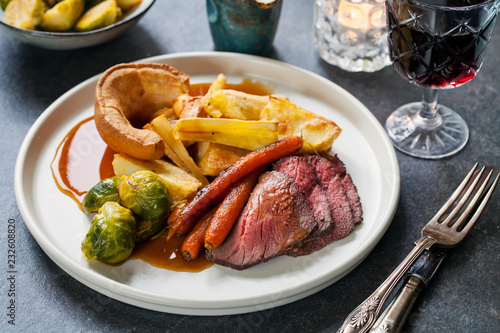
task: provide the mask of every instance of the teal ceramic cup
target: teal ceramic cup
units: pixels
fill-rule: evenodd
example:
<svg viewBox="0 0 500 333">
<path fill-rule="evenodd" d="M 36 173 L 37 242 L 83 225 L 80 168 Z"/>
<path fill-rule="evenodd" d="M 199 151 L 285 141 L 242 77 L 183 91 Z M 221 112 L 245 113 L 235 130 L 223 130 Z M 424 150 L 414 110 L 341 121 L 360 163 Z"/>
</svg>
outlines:
<svg viewBox="0 0 500 333">
<path fill-rule="evenodd" d="M 216 50 L 225 51 L 264 55 L 271 51 L 280 16 L 282 0 L 206 0 L 207 12 L 211 33 L 215 46 Z"/>
</svg>

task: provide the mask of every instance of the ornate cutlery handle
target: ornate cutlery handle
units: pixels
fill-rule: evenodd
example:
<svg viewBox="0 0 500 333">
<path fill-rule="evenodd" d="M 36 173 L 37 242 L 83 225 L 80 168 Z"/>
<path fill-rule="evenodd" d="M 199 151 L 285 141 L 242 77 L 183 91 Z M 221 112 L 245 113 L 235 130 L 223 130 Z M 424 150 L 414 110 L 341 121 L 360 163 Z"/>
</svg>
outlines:
<svg viewBox="0 0 500 333">
<path fill-rule="evenodd" d="M 443 249 L 431 248 L 430 250 L 423 253 L 416 262 L 409 270 L 402 287 L 383 313 L 379 317 L 370 331 L 370 333 L 400 333 L 412 308 L 421 291 L 427 286 L 437 270 L 440 266 L 448 251 Z"/>
<path fill-rule="evenodd" d="M 411 276 L 395 298 L 376 322 L 373 328 L 370 332 L 377 333 L 389 333 L 387 332 L 395 333 L 400 332 L 408 316 L 411 311 L 416 300 L 421 291 L 425 288 L 425 283 L 419 278 L 415 276 Z"/>
<path fill-rule="evenodd" d="M 367 299 L 351 312 L 344 322 L 338 333 L 358 333 L 367 332 L 374 324 L 387 298 L 392 292 L 401 279 L 412 265 L 425 249 L 429 249 L 436 241 L 435 239 L 427 236 L 424 236 L 415 242 L 415 247 L 390 275 Z"/>
</svg>

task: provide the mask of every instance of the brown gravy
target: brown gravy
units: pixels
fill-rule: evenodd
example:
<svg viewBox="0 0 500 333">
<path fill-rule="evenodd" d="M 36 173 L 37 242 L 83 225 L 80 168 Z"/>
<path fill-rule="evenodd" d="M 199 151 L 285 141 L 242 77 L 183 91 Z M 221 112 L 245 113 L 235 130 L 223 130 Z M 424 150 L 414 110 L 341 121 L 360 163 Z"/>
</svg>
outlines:
<svg viewBox="0 0 500 333">
<path fill-rule="evenodd" d="M 114 153 L 101 138 L 96 128 L 93 116 L 89 117 L 76 125 L 66 136 L 60 144 L 51 165 L 53 176 L 59 189 L 74 200 L 81 209 L 83 199 L 88 190 L 100 181 L 115 175 L 113 170 L 112 163 Z M 165 234 L 155 239 L 137 243 L 132 254 L 128 259 L 140 259 L 156 267 L 176 271 L 199 272 L 213 265 L 203 257 L 189 261 L 183 258 L 180 249 L 185 236 L 177 236 L 166 242 Z M 247 79 L 245 79 L 239 84 L 227 84 L 226 88 L 257 95 L 268 95 L 272 93 L 272 89 L 264 84 Z M 203 95 L 208 91 L 211 83 L 191 84 L 190 95 L 194 96 Z"/>
<path fill-rule="evenodd" d="M 181 246 L 186 236 L 173 236 L 167 243 L 166 238 L 166 232 L 163 235 L 157 238 L 143 242 L 137 243 L 132 254 L 128 259 L 140 259 L 156 267 L 174 271 L 195 272 L 201 271 L 213 265 L 213 263 L 207 260 L 202 256 L 194 260 L 186 260 L 181 253 Z"/>
<path fill-rule="evenodd" d="M 77 202 L 80 208 L 84 196 L 90 188 L 101 180 L 115 175 L 111 164 L 114 153 L 101 139 L 97 131 L 93 117 L 90 117 L 77 124 L 66 136 L 59 146 L 51 166 L 53 175 L 60 190 Z"/>
</svg>

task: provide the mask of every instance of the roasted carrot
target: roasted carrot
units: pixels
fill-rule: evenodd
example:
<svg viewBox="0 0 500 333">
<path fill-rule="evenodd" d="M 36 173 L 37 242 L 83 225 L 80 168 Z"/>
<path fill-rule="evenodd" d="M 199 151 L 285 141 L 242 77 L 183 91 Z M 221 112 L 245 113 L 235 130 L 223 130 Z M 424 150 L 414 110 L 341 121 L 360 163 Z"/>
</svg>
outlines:
<svg viewBox="0 0 500 333">
<path fill-rule="evenodd" d="M 274 143 L 249 153 L 241 158 L 234 164 L 225 170 L 211 183 L 198 192 L 197 194 L 187 207 L 183 210 L 170 232 L 180 234 L 186 234 L 190 232 L 198 220 L 209 210 L 217 204 L 221 202 L 234 184 L 246 176 L 284 156 L 291 155 L 300 150 L 302 146 L 302 139 L 297 136 L 293 136 L 285 138 Z"/>
<path fill-rule="evenodd" d="M 171 237 L 175 235 L 175 230 L 177 230 L 179 221 L 178 218 L 181 213 L 185 207 L 189 204 L 189 200 L 186 204 L 179 205 L 174 208 L 170 214 L 167 221 L 167 225 L 169 229 L 169 230 L 166 237 L 166 241 L 168 241 Z"/>
<path fill-rule="evenodd" d="M 197 223 L 193 229 L 185 239 L 181 246 L 181 252 L 184 258 L 191 260 L 197 259 L 203 249 L 204 245 L 204 238 L 205 234 L 210 222 L 214 215 L 216 208 L 214 208 L 202 217 L 203 218 Z"/>
<path fill-rule="evenodd" d="M 172 226 L 175 222 L 185 206 L 186 205 L 179 205 L 172 209 L 167 219 L 167 227 L 172 227 Z"/>
<path fill-rule="evenodd" d="M 216 248 L 223 242 L 243 209 L 244 208 L 261 172 L 256 171 L 235 184 L 235 185 L 219 206 L 216 211 L 208 227 L 205 235 L 204 244 L 205 248 L 211 249 Z"/>
</svg>

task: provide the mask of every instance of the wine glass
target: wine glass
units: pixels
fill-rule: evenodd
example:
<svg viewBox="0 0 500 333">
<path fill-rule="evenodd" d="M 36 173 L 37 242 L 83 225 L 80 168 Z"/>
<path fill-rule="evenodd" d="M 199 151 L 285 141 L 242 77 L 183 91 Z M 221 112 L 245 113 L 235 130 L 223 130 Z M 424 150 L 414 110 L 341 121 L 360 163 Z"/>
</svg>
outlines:
<svg viewBox="0 0 500 333">
<path fill-rule="evenodd" d="M 412 84 L 423 87 L 422 101 L 401 106 L 389 116 L 386 122 L 386 129 L 395 147 L 403 152 L 416 157 L 434 159 L 450 156 L 461 150 L 466 144 L 469 134 L 468 128 L 463 118 L 450 108 L 437 103 L 438 90 L 457 87 L 471 80 L 478 72 L 484 59 L 486 47 L 491 38 L 498 15 L 500 1 L 496 0 L 386 0 L 389 48 L 390 58 L 396 71 Z M 466 104 L 468 98 L 461 96 L 458 103 Z"/>
</svg>

